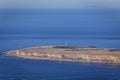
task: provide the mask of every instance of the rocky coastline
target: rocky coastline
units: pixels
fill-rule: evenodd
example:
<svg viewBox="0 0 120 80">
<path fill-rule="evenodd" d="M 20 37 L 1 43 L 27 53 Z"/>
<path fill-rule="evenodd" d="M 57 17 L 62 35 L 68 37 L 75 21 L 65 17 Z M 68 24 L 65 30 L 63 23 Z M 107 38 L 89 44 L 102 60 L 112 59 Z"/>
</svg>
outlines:
<svg viewBox="0 0 120 80">
<path fill-rule="evenodd" d="M 41 46 L 39 47 L 35 47 L 20 49 L 18 50 L 14 50 L 6 52 L 6 54 L 4 55 L 9 56 L 13 56 L 22 58 L 35 59 L 53 60 L 67 61 L 71 61 L 86 62 L 104 63 L 115 63 L 120 64 L 120 51 L 118 50 L 104 48 L 88 47 L 84 47 L 68 46 Z"/>
</svg>

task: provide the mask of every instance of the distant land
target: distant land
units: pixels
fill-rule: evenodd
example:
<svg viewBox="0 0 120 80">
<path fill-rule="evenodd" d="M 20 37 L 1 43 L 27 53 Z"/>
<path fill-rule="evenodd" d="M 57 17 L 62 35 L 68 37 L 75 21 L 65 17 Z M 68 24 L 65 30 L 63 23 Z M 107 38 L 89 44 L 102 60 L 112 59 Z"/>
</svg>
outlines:
<svg viewBox="0 0 120 80">
<path fill-rule="evenodd" d="M 119 50 L 104 48 L 96 48 L 95 46 L 83 47 L 76 46 L 64 45 L 55 45 L 53 46 L 45 46 L 35 47 L 27 48 L 16 50 L 14 50 L 6 52 L 6 54 L 4 55 L 9 56 L 13 56 L 21 58 L 33 59 L 37 59 L 52 60 L 68 61 L 73 61 L 77 62 L 75 61 L 82 62 L 87 62 L 102 63 L 111 63 L 120 64 L 120 52 Z"/>
</svg>

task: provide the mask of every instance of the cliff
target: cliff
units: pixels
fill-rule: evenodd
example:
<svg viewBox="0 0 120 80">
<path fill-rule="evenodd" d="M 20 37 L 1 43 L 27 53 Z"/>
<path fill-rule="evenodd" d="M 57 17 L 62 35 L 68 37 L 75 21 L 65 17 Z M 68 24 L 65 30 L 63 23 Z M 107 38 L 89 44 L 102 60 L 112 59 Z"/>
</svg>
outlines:
<svg viewBox="0 0 120 80">
<path fill-rule="evenodd" d="M 5 54 L 8 56 L 12 56 L 24 58 L 39 59 L 43 59 L 56 60 L 71 61 L 75 61 L 90 62 L 106 63 L 120 63 L 120 52 L 119 50 L 115 50 L 103 48 L 104 49 L 88 47 L 88 48 L 77 47 L 67 46 L 42 46 L 40 47 L 36 47 L 28 48 L 17 50 L 10 51 Z"/>
</svg>

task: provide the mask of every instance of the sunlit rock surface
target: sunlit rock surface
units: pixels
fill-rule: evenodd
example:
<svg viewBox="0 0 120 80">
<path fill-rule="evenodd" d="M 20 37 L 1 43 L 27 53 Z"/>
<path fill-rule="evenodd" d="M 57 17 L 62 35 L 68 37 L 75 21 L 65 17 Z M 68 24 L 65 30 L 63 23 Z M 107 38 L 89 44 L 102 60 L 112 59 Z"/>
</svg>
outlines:
<svg viewBox="0 0 120 80">
<path fill-rule="evenodd" d="M 73 61 L 88 62 L 104 63 L 120 63 L 120 51 L 118 50 L 109 49 L 105 48 L 100 48 L 90 47 L 82 48 L 84 47 L 68 46 L 43 46 L 39 47 L 34 47 L 28 48 L 17 50 L 10 51 L 5 54 L 8 56 L 13 56 L 23 58 L 38 59 L 43 59 L 56 60 L 69 61 Z"/>
</svg>

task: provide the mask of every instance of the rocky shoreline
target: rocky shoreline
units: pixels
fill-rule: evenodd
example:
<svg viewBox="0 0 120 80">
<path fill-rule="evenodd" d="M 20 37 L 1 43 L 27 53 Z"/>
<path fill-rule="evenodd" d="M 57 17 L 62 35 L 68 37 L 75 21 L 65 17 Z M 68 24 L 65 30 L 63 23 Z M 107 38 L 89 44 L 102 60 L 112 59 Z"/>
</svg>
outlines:
<svg viewBox="0 0 120 80">
<path fill-rule="evenodd" d="M 86 48 L 73 46 L 42 46 L 40 47 L 35 47 L 22 49 L 10 51 L 5 54 L 7 56 L 13 56 L 22 58 L 33 59 L 37 59 L 52 60 L 68 61 L 88 62 L 103 63 L 115 63 L 120 64 L 120 51 L 118 50 L 109 49 L 105 48 L 101 48 L 87 47 Z"/>
</svg>

